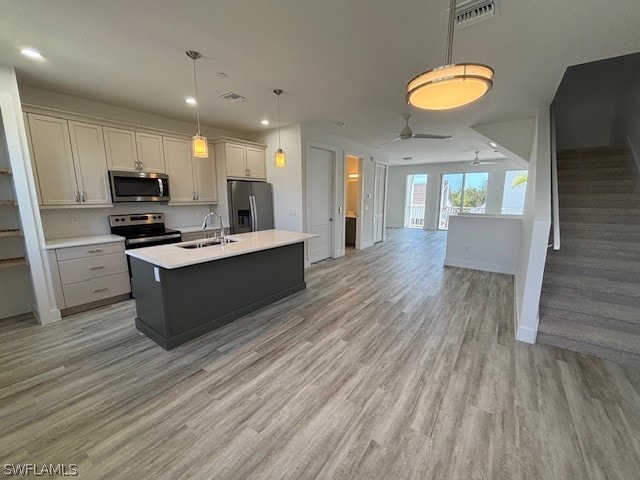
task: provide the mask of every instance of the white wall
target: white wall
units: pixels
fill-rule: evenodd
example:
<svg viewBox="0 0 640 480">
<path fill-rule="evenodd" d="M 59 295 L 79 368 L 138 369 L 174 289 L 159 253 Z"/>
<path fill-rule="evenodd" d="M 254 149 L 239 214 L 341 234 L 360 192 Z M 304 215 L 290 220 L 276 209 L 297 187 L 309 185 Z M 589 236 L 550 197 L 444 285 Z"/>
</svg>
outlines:
<svg viewBox="0 0 640 480">
<path fill-rule="evenodd" d="M 228 226 L 228 216 L 226 182 L 220 175 L 221 170 L 218 169 L 219 204 L 187 206 L 147 203 L 125 203 L 109 208 L 69 209 L 41 209 L 41 215 L 45 238 L 49 239 L 102 234 L 109 233 L 108 216 L 123 213 L 165 212 L 167 226 L 171 227 L 192 226 L 199 225 L 206 214 L 212 211 L 220 211 L 224 217 L 225 225 Z M 186 122 L 58 93 L 21 86 L 20 91 L 22 103 L 34 106 L 88 116 L 92 118 L 118 122 L 133 126 L 152 128 L 174 133 L 192 135 L 196 126 L 192 123 Z M 202 133 L 210 139 L 220 136 L 230 136 L 236 138 L 245 138 L 247 136 L 202 125 Z M 212 147 L 209 154 L 213 154 Z"/>
<path fill-rule="evenodd" d="M 514 161 L 508 159 L 503 161 L 498 165 L 485 165 L 473 167 L 466 162 L 412 165 L 402 166 L 389 166 L 389 172 L 387 202 L 387 226 L 399 228 L 404 226 L 404 214 L 406 194 L 406 176 L 416 174 L 427 174 L 426 201 L 424 230 L 437 230 L 440 195 L 441 174 L 446 173 L 477 172 L 489 172 L 487 196 L 486 213 L 491 214 L 500 214 L 501 210 L 504 185 L 505 172 L 509 170 L 523 170 L 522 166 Z"/>
<path fill-rule="evenodd" d="M 267 181 L 273 185 L 274 199 L 274 214 L 275 228 L 293 231 L 303 231 L 302 175 L 302 151 L 301 124 L 285 126 L 281 130 L 281 145 L 286 157 L 286 167 L 280 168 L 275 166 L 275 153 L 278 147 L 278 129 L 273 129 L 254 133 L 251 137 L 252 141 L 267 145 L 266 155 L 267 163 Z"/>
<path fill-rule="evenodd" d="M 486 142 L 492 141 L 497 144 L 496 149 L 503 154 L 524 166 L 528 161 L 535 128 L 535 122 L 533 118 L 489 124 L 480 124 L 470 127 L 470 129 L 480 135 L 482 140 Z"/>
<path fill-rule="evenodd" d="M 640 174 L 640 83 L 634 82 L 622 91 L 618 99 L 612 134 L 611 145 L 628 145 L 636 165 L 638 174 Z"/>
<path fill-rule="evenodd" d="M 531 151 L 520 247 L 520 253 L 515 275 L 515 305 L 516 339 L 534 344 L 537 334 L 540 296 L 551 223 L 551 174 L 550 119 L 549 108 L 538 111 L 536 118 L 536 130 Z"/>
<path fill-rule="evenodd" d="M 482 215 L 461 215 L 450 217 L 445 260 L 445 265 L 514 275 L 518 261 L 522 230 L 522 217 L 513 217 Z"/>
<path fill-rule="evenodd" d="M 38 211 L 36 190 L 29 155 L 26 133 L 22 116 L 20 96 L 14 69 L 0 65 L 0 113 L 2 117 L 2 135 L 13 176 L 12 177 L 24 239 L 26 252 L 29 262 L 30 278 L 34 294 L 31 308 L 40 323 L 49 323 L 60 319 L 60 311 L 56 308 L 52 286 L 49 281 L 48 266 L 45 253 L 40 247 L 44 239 L 44 235 Z M 0 283 L 2 303 L 7 302 L 3 309 L 4 314 L 11 314 L 24 309 L 24 298 L 18 298 L 14 291 L 16 285 L 9 287 Z M 28 290 L 24 276 L 17 276 L 4 281 L 22 282 L 23 288 Z M 10 303 L 17 300 L 17 304 Z"/>
</svg>

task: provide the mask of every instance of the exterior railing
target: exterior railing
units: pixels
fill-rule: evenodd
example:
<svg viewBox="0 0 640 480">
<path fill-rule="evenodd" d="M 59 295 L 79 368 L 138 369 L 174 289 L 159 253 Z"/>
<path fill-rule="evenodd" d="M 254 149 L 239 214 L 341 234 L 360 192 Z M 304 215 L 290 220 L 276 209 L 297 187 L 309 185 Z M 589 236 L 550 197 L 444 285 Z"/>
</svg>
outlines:
<svg viewBox="0 0 640 480">
<path fill-rule="evenodd" d="M 425 206 L 424 204 L 413 204 L 409 206 L 409 223 L 407 226 L 410 228 L 423 228 L 424 224 Z"/>
<path fill-rule="evenodd" d="M 439 224 L 439 229 L 444 230 L 448 230 L 448 225 L 449 217 L 459 215 L 460 213 L 467 214 L 480 214 L 485 213 L 485 204 L 475 207 L 468 207 L 446 206 L 441 207 L 440 217 Z"/>
</svg>

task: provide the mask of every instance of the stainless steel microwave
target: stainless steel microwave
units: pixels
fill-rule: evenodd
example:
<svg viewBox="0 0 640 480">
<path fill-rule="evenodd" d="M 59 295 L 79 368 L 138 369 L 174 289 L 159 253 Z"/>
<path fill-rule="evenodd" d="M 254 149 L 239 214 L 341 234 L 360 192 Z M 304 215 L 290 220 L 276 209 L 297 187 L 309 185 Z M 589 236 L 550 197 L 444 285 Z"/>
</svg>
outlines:
<svg viewBox="0 0 640 480">
<path fill-rule="evenodd" d="M 113 202 L 166 202 L 170 200 L 168 176 L 166 174 L 158 173 L 118 171 L 109 171 L 109 176 L 112 199 Z"/>
</svg>

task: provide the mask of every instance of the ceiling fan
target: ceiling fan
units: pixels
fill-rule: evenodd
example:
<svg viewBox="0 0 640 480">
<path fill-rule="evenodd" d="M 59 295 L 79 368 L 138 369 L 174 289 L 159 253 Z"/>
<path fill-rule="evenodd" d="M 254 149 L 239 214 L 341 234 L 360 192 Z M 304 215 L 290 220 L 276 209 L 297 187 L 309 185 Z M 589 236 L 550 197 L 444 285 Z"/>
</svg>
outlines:
<svg viewBox="0 0 640 480">
<path fill-rule="evenodd" d="M 481 161 L 479 158 L 479 151 L 475 151 L 475 155 L 474 159 L 470 162 L 470 165 L 474 166 L 483 165 L 498 165 L 499 163 L 500 162 L 485 161 Z"/>
<path fill-rule="evenodd" d="M 432 139 L 443 140 L 450 139 L 453 137 L 450 135 L 442 135 L 414 133 L 409 126 L 409 119 L 411 118 L 411 114 L 407 113 L 403 113 L 403 117 L 405 120 L 406 124 L 397 137 L 391 140 L 384 143 L 384 145 L 400 140 L 408 140 L 413 138 L 422 139 Z"/>
</svg>

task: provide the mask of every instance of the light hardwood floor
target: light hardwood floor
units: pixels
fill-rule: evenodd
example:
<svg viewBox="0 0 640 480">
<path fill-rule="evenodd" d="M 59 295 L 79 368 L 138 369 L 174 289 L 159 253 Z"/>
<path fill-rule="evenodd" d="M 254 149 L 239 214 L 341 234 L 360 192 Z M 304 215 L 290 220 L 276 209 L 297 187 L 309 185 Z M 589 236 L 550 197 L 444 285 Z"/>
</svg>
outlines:
<svg viewBox="0 0 640 480">
<path fill-rule="evenodd" d="M 546 346 L 516 343 L 513 332 L 513 282 L 510 276 L 443 267 L 444 233 L 415 230 L 389 230 L 387 242 L 337 260 L 326 261 L 307 269 L 308 289 L 167 353 L 134 329 L 134 302 L 127 302 L 67 318 L 53 326 L 37 326 L 28 320 L 0 321 L 0 463 L 76 463 L 82 478 L 135 479 L 291 478 L 364 479 L 634 479 L 640 477 L 640 370 Z"/>
</svg>

